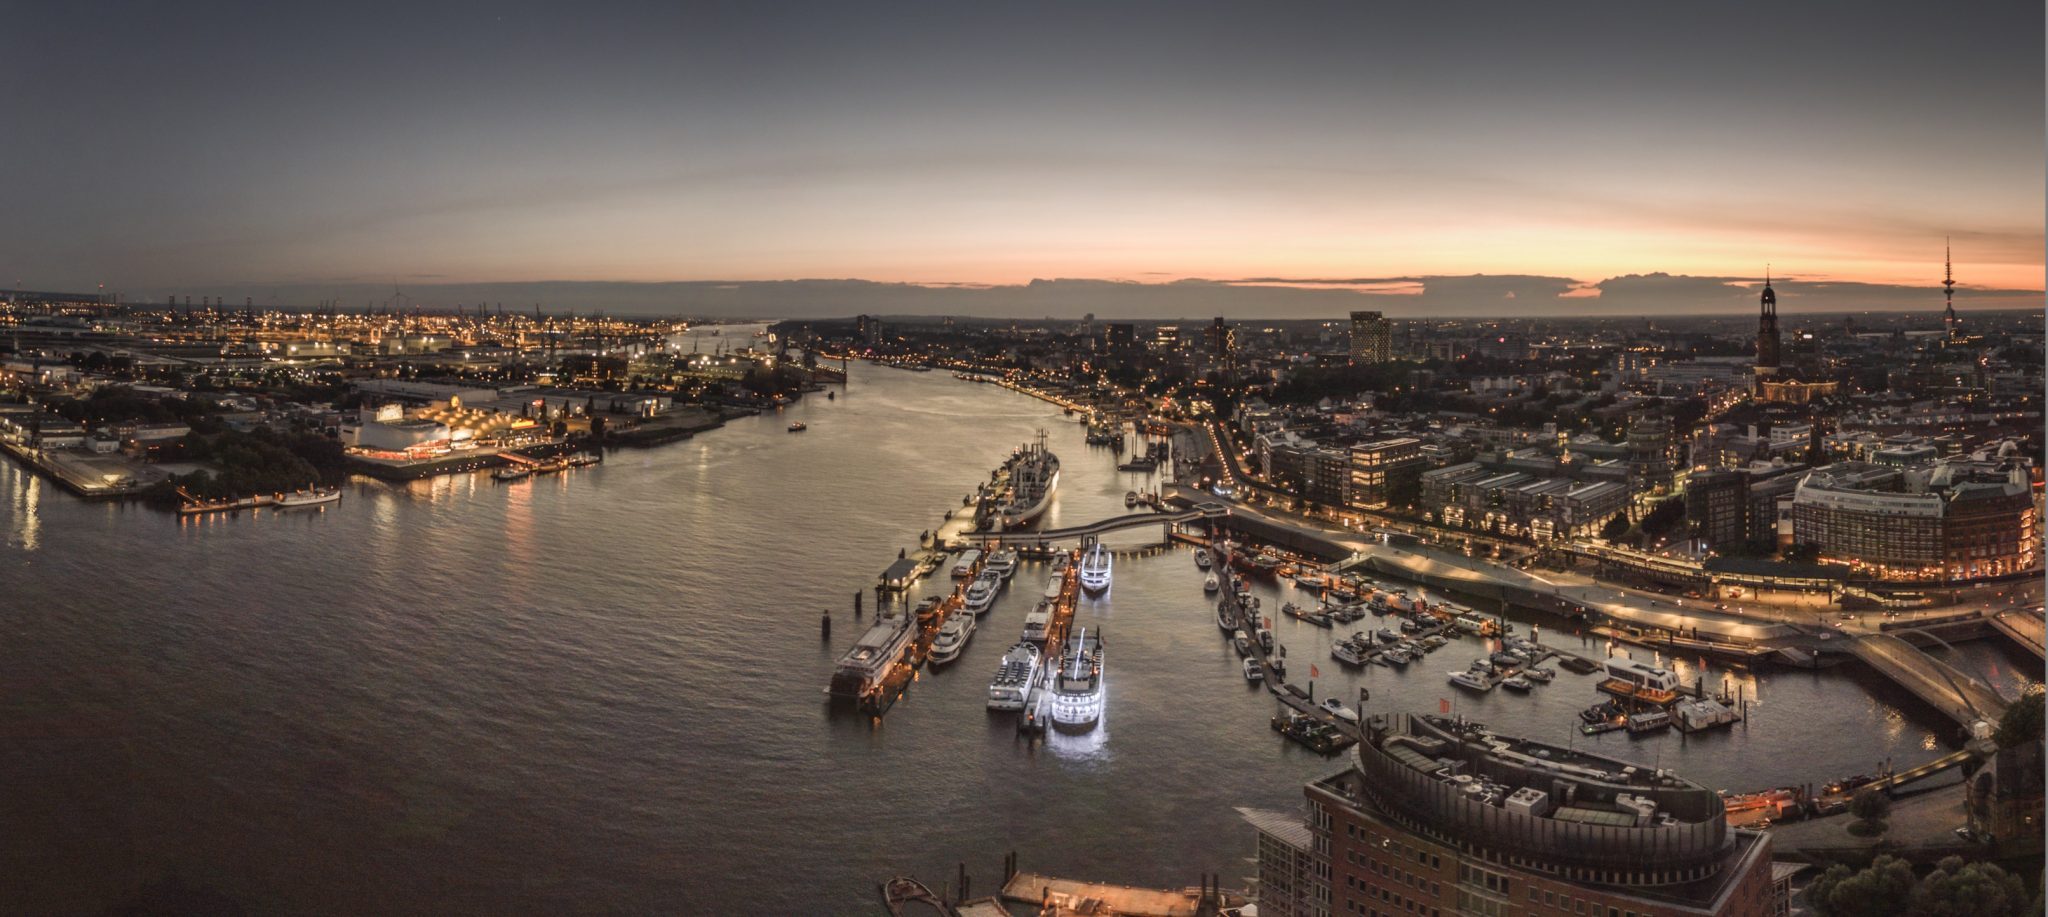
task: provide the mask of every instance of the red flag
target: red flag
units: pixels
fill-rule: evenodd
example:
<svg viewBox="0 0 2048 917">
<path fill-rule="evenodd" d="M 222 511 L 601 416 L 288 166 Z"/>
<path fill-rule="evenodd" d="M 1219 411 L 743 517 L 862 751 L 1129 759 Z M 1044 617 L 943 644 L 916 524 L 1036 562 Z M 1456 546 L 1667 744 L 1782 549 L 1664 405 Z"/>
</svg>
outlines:
<svg viewBox="0 0 2048 917">
<path fill-rule="evenodd" d="M 1440 698 L 1440 714 L 1448 715 L 1451 711 L 1451 705 L 1448 699 L 1444 698 Z"/>
<path fill-rule="evenodd" d="M 1319 672 L 1317 668 L 1314 664 L 1311 664 L 1310 672 L 1311 678 L 1319 677 Z"/>
</svg>

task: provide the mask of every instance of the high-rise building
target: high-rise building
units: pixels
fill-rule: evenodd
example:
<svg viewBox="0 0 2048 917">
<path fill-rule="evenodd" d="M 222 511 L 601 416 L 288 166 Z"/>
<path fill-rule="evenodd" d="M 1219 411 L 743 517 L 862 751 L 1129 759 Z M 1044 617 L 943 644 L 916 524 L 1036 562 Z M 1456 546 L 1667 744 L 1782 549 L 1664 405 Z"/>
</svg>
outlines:
<svg viewBox="0 0 2048 917">
<path fill-rule="evenodd" d="M 1354 446 L 1350 448 L 1350 484 L 1347 495 L 1347 503 L 1354 507 L 1373 507 L 1387 503 L 1400 484 L 1418 479 L 1424 466 L 1420 440 L 1404 437 Z"/>
<path fill-rule="evenodd" d="M 1156 352 L 1165 353 L 1171 353 L 1179 351 L 1182 347 L 1181 330 L 1178 325 L 1163 324 L 1156 327 L 1153 334 L 1152 347 Z"/>
<path fill-rule="evenodd" d="M 1350 355 L 1353 363 L 1366 364 L 1386 363 L 1392 359 L 1392 344 L 1393 330 L 1392 323 L 1378 311 L 1353 311 L 1351 315 L 1351 342 Z"/>
<path fill-rule="evenodd" d="M 1601 915 L 1605 917 L 1762 917 L 1773 914 L 1775 883 L 1769 835 L 1730 827 L 1718 793 L 1666 770 L 1490 732 L 1478 724 L 1451 717 L 1379 714 L 1366 718 L 1351 767 L 1306 786 L 1312 870 L 1297 870 L 1288 843 L 1262 844 L 1261 873 L 1311 876 L 1327 883 L 1327 890 L 1289 888 L 1293 900 L 1328 904 L 1323 913 L 1364 917 L 1443 917 L 1447 915 Z"/>
<path fill-rule="evenodd" d="M 1222 316 L 1217 316 L 1205 331 L 1205 348 L 1209 356 L 1219 362 L 1227 364 L 1233 359 L 1236 347 L 1235 332 Z"/>
<path fill-rule="evenodd" d="M 884 335 L 884 324 L 880 318 L 863 314 L 856 317 L 856 329 L 858 337 L 865 343 L 873 344 L 880 342 Z"/>
<path fill-rule="evenodd" d="M 1687 512 L 1686 516 L 1694 537 L 1705 543 L 1708 547 L 1725 550 L 1748 539 L 1748 474 L 1742 470 L 1695 472 L 1688 480 L 1685 493 Z"/>
<path fill-rule="evenodd" d="M 1134 326 L 1128 323 L 1111 323 L 1104 326 L 1104 352 L 1110 356 L 1125 359 L 1135 356 L 1137 352 L 1137 345 Z"/>
</svg>

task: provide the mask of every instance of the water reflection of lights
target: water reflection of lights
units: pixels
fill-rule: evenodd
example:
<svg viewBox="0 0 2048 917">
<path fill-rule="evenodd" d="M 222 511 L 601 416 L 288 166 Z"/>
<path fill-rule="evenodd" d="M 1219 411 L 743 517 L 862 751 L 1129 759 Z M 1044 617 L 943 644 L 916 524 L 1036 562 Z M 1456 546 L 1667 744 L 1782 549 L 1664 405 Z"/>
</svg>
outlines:
<svg viewBox="0 0 2048 917">
<path fill-rule="evenodd" d="M 1105 674 L 1095 703 L 1097 715 L 1092 727 L 1063 727 L 1055 725 L 1047 730 L 1045 736 L 1045 746 L 1061 757 L 1077 760 L 1097 759 L 1105 756 L 1108 736 L 1107 697 L 1107 680 Z"/>
</svg>

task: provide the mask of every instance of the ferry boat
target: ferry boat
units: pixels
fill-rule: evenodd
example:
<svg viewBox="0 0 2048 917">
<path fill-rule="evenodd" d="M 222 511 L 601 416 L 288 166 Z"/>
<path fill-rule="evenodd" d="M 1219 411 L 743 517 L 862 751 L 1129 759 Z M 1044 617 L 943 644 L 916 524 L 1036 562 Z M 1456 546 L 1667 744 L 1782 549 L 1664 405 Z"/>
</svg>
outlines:
<svg viewBox="0 0 2048 917">
<path fill-rule="evenodd" d="M 339 488 L 317 488 L 310 490 L 304 490 L 278 494 L 275 498 L 274 505 L 281 509 L 319 505 L 341 501 L 342 493 Z"/>
<path fill-rule="evenodd" d="M 849 650 L 838 661 L 827 692 L 833 696 L 856 699 L 866 696 L 881 686 L 884 678 L 892 666 L 904 659 L 916 633 L 912 617 L 906 613 L 877 619 Z"/>
<path fill-rule="evenodd" d="M 1000 521 L 1005 528 L 1021 526 L 1036 520 L 1050 504 L 1058 483 L 1060 463 L 1056 455 L 1046 448 L 1044 431 L 1040 431 L 1036 443 L 1023 448 L 1011 462 L 1009 490 L 999 510 Z"/>
<path fill-rule="evenodd" d="M 1002 579 L 991 571 L 985 571 L 966 588 L 964 599 L 966 607 L 977 616 L 986 613 L 1001 587 Z"/>
<path fill-rule="evenodd" d="M 942 625 L 931 646 L 927 659 L 934 667 L 950 663 L 958 658 L 976 627 L 976 617 L 971 614 L 954 614 Z"/>
<path fill-rule="evenodd" d="M 1255 659 L 1246 658 L 1241 661 L 1245 680 L 1254 683 L 1264 681 L 1264 672 Z"/>
<path fill-rule="evenodd" d="M 985 570 L 993 573 L 1005 580 L 1009 579 L 1016 571 L 1018 554 L 1014 549 L 999 549 L 990 554 L 984 566 Z"/>
<path fill-rule="evenodd" d="M 499 468 L 493 471 L 492 478 L 501 481 L 514 481 L 523 479 L 531 476 L 533 472 L 530 467 L 522 464 L 516 464 Z"/>
<path fill-rule="evenodd" d="M 1203 587 L 1205 593 L 1214 593 L 1220 590 L 1220 581 L 1215 574 L 1211 573 L 1206 576 Z"/>
<path fill-rule="evenodd" d="M 1112 558 L 1100 542 L 1096 542 L 1081 562 L 1079 576 L 1082 587 L 1091 594 L 1100 594 L 1110 587 L 1112 572 Z"/>
<path fill-rule="evenodd" d="M 954 579 L 967 579 L 976 575 L 976 568 L 981 558 L 981 552 L 977 549 L 968 549 L 962 553 L 952 568 L 951 574 Z"/>
<path fill-rule="evenodd" d="M 1197 548 L 1194 553 L 1194 562 L 1198 569 L 1207 570 L 1212 566 L 1212 556 L 1207 548 Z"/>
<path fill-rule="evenodd" d="M 996 673 L 989 686 L 987 705 L 988 709 L 1010 711 L 1023 709 L 1039 671 L 1041 652 L 1037 646 L 1027 642 L 1021 642 L 1012 646 L 1001 659 Z"/>
<path fill-rule="evenodd" d="M 1092 726 L 1100 719 L 1103 709 L 1103 651 L 1099 635 L 1087 633 L 1085 627 L 1071 643 L 1071 647 L 1060 663 L 1051 694 L 1051 720 L 1057 726 L 1080 728 Z"/>
<path fill-rule="evenodd" d="M 1041 601 L 1025 618 L 1022 633 L 1022 640 L 1033 643 L 1042 643 L 1046 640 L 1051 618 L 1051 603 Z"/>
</svg>

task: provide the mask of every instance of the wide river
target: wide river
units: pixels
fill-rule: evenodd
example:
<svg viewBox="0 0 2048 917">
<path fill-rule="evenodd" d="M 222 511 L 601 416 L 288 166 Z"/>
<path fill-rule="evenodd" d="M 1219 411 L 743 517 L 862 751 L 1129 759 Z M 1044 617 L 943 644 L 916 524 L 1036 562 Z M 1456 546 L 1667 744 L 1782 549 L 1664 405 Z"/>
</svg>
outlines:
<svg viewBox="0 0 2048 917">
<path fill-rule="evenodd" d="M 835 658 L 858 635 L 851 600 L 1015 447 L 1043 428 L 1065 468 L 1049 525 L 1120 515 L 1131 480 L 1056 407 L 946 375 L 855 365 L 850 387 L 674 445 L 615 453 L 601 466 L 509 485 L 478 473 L 395 486 L 363 480 L 329 510 L 248 513 L 187 523 L 136 505 L 86 504 L 0 461 L 0 829 L 7 912 L 96 913 L 149 892 L 259 913 L 873 913 L 878 880 L 911 872 L 938 886 L 964 861 L 977 895 L 994 891 L 1003 853 L 1016 850 L 1025 869 L 1138 884 L 1191 885 L 1207 870 L 1244 885 L 1255 840 L 1235 806 L 1302 810 L 1302 783 L 1338 767 L 1269 731 L 1274 701 L 1243 681 L 1185 549 L 1120 559 L 1109 596 L 1084 604 L 1079 620 L 1106 635 L 1107 717 L 1092 734 L 1028 741 L 984 706 L 985 684 L 1045 577 L 1041 565 L 1023 567 L 957 664 L 922 676 L 883 721 L 829 711 L 822 693 Z M 1373 709 L 1435 711 L 1443 698 L 1494 726 L 1674 768 L 1712 787 L 1754 789 L 1917 763 L 1941 754 L 1954 728 L 1859 671 L 1727 673 L 1754 699 L 1748 724 L 1704 736 L 1577 738 L 1575 713 L 1597 699 L 1590 680 L 1567 673 L 1532 694 L 1457 695 L 1444 679 L 1479 650 L 1467 639 L 1403 670 L 1346 671 L 1327 656 L 1330 633 L 1282 618 L 1277 630 L 1300 679 L 1315 662 L 1320 695 L 1371 687 Z M 1958 660 L 2011 690 L 2027 667 L 1980 643 Z M 821 641 L 818 614 L 829 606 L 838 626 Z M 1545 640 L 1577 646 L 1581 638 L 1545 627 Z"/>
</svg>

